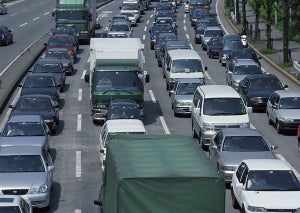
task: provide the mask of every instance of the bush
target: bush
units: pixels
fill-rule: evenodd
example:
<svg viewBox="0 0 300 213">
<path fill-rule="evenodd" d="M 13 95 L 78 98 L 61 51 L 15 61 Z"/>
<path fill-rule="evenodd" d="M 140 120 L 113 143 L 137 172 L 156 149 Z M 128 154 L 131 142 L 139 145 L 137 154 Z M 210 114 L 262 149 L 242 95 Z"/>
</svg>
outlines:
<svg viewBox="0 0 300 213">
<path fill-rule="evenodd" d="M 276 50 L 272 49 L 261 49 L 260 52 L 264 54 L 275 54 L 276 52 Z"/>
</svg>

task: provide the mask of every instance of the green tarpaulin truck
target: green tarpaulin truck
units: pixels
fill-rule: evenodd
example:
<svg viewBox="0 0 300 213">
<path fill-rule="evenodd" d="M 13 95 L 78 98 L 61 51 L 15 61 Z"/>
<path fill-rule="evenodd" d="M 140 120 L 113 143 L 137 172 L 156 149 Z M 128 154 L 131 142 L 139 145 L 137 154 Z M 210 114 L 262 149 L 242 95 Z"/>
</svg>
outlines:
<svg viewBox="0 0 300 213">
<path fill-rule="evenodd" d="M 56 8 L 51 15 L 55 17 L 56 27 L 67 26 L 72 25 L 79 33 L 79 40 L 89 41 L 91 37 L 93 37 L 95 33 L 95 29 L 100 28 L 99 22 L 97 23 L 96 0 L 56 0 Z"/>
<path fill-rule="evenodd" d="M 143 70 L 144 58 L 144 46 L 141 42 L 140 38 L 92 38 L 90 44 L 90 71 L 85 76 L 85 81 L 90 83 L 90 101 L 91 111 L 94 123 L 101 123 L 105 121 L 108 108 L 111 100 L 118 99 L 128 99 L 136 101 L 143 117 L 144 112 L 144 84 L 149 81 L 149 75 Z"/>
<path fill-rule="evenodd" d="M 109 143 L 107 149 L 106 165 L 99 200 L 95 200 L 94 203 L 100 206 L 100 211 L 107 213 L 195 213 L 225 213 L 225 186 L 224 182 L 200 147 L 192 137 L 185 136 L 165 135 L 116 135 Z"/>
</svg>

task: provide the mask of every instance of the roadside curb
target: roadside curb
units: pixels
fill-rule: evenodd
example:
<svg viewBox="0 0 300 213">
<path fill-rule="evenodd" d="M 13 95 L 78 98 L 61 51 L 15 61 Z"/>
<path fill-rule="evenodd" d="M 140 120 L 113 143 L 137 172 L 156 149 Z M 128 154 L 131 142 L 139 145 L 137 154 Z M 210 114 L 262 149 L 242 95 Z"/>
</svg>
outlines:
<svg viewBox="0 0 300 213">
<path fill-rule="evenodd" d="M 266 61 L 276 69 L 279 71 L 295 83 L 300 86 L 300 82 L 291 74 L 289 72 L 278 65 L 267 56 L 266 55 L 261 53 L 254 45 L 249 42 L 249 46 L 258 54 Z M 237 34 L 239 33 L 238 29 L 236 27 L 233 23 L 231 19 L 230 19 L 225 15 L 227 21 L 235 32 Z M 225 13 L 224 2 L 223 1 L 222 8 L 224 15 Z M 299 72 L 300 70 L 300 64 L 299 66 Z"/>
</svg>

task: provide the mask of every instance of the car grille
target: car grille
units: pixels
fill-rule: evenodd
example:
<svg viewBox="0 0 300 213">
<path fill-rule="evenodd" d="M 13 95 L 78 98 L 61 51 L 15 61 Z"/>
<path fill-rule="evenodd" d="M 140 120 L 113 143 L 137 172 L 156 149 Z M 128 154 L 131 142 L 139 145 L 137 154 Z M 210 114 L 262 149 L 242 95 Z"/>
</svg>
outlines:
<svg viewBox="0 0 300 213">
<path fill-rule="evenodd" d="M 215 129 L 216 131 L 226 128 L 240 128 L 240 124 L 223 124 L 221 125 L 215 125 Z"/>
<path fill-rule="evenodd" d="M 10 189 L 8 190 L 2 190 L 2 193 L 5 195 L 26 195 L 28 191 L 28 189 Z"/>
</svg>

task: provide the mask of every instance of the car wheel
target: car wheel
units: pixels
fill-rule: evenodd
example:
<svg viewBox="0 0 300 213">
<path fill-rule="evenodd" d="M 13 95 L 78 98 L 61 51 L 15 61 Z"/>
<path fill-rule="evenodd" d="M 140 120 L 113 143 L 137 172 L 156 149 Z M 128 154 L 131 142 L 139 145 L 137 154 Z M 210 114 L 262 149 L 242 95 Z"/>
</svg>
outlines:
<svg viewBox="0 0 300 213">
<path fill-rule="evenodd" d="M 192 122 L 192 134 L 193 138 L 197 138 L 197 135 L 194 128 L 193 119 Z"/>
<path fill-rule="evenodd" d="M 232 200 L 231 198 L 232 201 L 232 205 L 234 209 L 239 209 L 239 205 L 234 194 L 233 189 L 231 189 L 231 196 Z"/>
<path fill-rule="evenodd" d="M 241 210 L 241 213 L 246 213 L 244 205 Z"/>
<path fill-rule="evenodd" d="M 278 120 L 276 123 L 276 130 L 278 134 L 281 134 L 282 132 L 282 128 Z"/>
<path fill-rule="evenodd" d="M 166 82 L 166 90 L 169 90 L 169 85 L 167 81 Z"/>
<path fill-rule="evenodd" d="M 154 44 L 150 44 L 151 51 L 152 50 L 154 50 Z"/>
<path fill-rule="evenodd" d="M 158 67 L 162 67 L 162 63 L 160 62 L 158 62 Z"/>
</svg>

